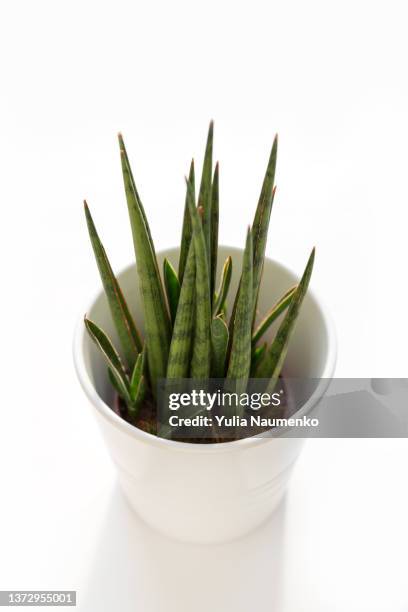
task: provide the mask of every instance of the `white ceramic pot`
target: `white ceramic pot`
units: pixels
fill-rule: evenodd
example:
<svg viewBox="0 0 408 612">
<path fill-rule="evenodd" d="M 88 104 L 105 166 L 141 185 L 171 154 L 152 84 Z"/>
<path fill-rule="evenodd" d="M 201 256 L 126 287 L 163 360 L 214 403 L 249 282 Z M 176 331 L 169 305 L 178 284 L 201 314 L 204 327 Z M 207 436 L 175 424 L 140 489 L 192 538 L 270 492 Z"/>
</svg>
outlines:
<svg viewBox="0 0 408 612">
<path fill-rule="evenodd" d="M 263 522 L 274 510 L 284 495 L 292 469 L 303 444 L 303 439 L 283 438 L 278 434 L 273 438 L 252 438 L 222 443 L 204 445 L 171 441 L 155 437 L 128 424 L 110 409 L 113 393 L 106 375 L 106 367 L 95 346 L 87 335 L 81 317 L 76 330 L 74 344 L 74 359 L 79 380 L 93 407 L 111 456 L 116 465 L 121 486 L 131 506 L 149 525 L 170 536 L 180 540 L 209 543 L 229 540 L 247 533 Z M 314 292 L 309 289 L 288 352 L 286 370 L 291 376 L 329 379 L 333 374 L 336 355 L 336 342 L 330 318 Z M 262 287 L 259 298 L 259 312 L 265 312 L 298 278 L 282 265 L 268 259 L 265 263 Z M 143 331 L 143 326 L 135 266 L 133 265 L 121 273 L 118 278 L 139 327 Z M 104 293 L 100 292 L 87 308 L 87 315 L 104 329 L 117 344 L 117 339 Z M 236 248 L 219 247 L 219 269 L 229 253 L 233 259 L 232 293 L 236 290 L 241 269 L 242 251 Z M 324 393 L 325 385 L 323 380 L 298 414 L 308 414 Z M 178 249 L 170 249 L 157 254 L 160 270 L 165 256 L 176 266 L 178 262 Z"/>
</svg>

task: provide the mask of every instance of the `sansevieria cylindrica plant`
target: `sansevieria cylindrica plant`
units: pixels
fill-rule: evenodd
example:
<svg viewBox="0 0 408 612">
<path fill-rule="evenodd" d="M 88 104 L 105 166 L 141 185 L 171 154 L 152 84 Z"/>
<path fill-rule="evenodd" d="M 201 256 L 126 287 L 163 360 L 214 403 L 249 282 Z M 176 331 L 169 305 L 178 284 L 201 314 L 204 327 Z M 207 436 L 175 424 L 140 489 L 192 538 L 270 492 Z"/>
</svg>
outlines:
<svg viewBox="0 0 408 612">
<path fill-rule="evenodd" d="M 210 123 L 200 184 L 197 194 L 193 160 L 186 181 L 186 193 L 178 270 L 166 259 L 159 271 L 154 244 L 145 212 L 132 172 L 122 136 L 118 136 L 124 184 L 137 264 L 135 283 L 140 289 L 145 331 L 142 339 L 97 232 L 86 201 L 85 212 L 89 234 L 120 345 L 115 348 L 105 332 L 94 322 L 85 317 L 86 328 L 105 360 L 109 378 L 120 399 L 122 416 L 135 425 L 154 433 L 154 415 L 158 381 L 191 378 L 202 380 L 215 378 L 238 383 L 243 390 L 249 378 L 269 379 L 268 390 L 272 391 L 281 374 L 291 337 L 310 281 L 314 260 L 314 248 L 299 283 L 291 288 L 258 320 L 257 305 L 263 270 L 268 230 L 275 193 L 274 185 L 278 140 L 274 140 L 253 221 L 247 232 L 238 288 L 234 297 L 229 292 L 232 272 L 232 258 L 228 256 L 223 264 L 219 285 L 215 286 L 217 274 L 219 202 L 219 164 L 213 169 L 213 122 Z M 280 316 L 280 323 L 271 342 L 264 341 L 264 334 Z"/>
</svg>

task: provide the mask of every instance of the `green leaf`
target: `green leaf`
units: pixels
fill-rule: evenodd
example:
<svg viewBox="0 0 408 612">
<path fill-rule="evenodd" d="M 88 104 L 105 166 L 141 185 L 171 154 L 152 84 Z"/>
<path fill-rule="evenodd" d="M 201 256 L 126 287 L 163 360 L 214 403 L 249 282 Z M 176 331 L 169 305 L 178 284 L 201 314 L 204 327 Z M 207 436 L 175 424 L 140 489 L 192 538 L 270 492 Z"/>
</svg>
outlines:
<svg viewBox="0 0 408 612">
<path fill-rule="evenodd" d="M 225 378 L 226 358 L 228 343 L 228 335 L 229 337 L 228 327 L 220 315 L 212 320 L 211 334 L 212 350 L 212 378 Z"/>
<path fill-rule="evenodd" d="M 194 331 L 194 312 L 195 280 L 196 272 L 195 261 L 194 244 L 191 242 L 179 299 L 170 348 L 167 372 L 167 379 L 183 378 L 187 378 L 189 374 Z"/>
<path fill-rule="evenodd" d="M 145 359 L 146 350 L 144 349 L 139 355 L 133 371 L 130 383 L 130 388 L 131 404 L 128 405 L 129 414 L 133 422 L 135 421 L 140 407 L 145 397 L 147 389 L 145 373 L 146 368 Z"/>
<path fill-rule="evenodd" d="M 224 264 L 222 272 L 221 277 L 220 285 L 217 291 L 216 298 L 214 303 L 213 312 L 213 316 L 216 317 L 221 313 L 224 307 L 229 289 L 231 280 L 232 272 L 232 260 L 231 256 L 228 256 Z"/>
<path fill-rule="evenodd" d="M 228 356 L 228 361 L 231 351 L 234 326 L 235 318 L 237 307 L 240 291 L 242 279 L 242 276 L 239 281 L 237 290 L 236 292 L 232 310 L 230 319 L 229 324 L 229 342 L 227 354 Z"/>
<path fill-rule="evenodd" d="M 212 200 L 211 209 L 211 224 L 210 247 L 210 282 L 211 300 L 214 297 L 215 283 L 217 269 L 218 249 L 218 237 L 219 215 L 219 163 L 217 162 L 214 173 L 211 196 Z"/>
<path fill-rule="evenodd" d="M 241 281 L 234 320 L 233 333 L 227 376 L 227 379 L 232 379 L 240 382 L 239 388 L 244 390 L 250 373 L 251 357 L 251 339 L 252 317 L 253 289 L 253 263 L 252 234 L 250 229 L 248 229 L 245 251 L 243 258 Z"/>
<path fill-rule="evenodd" d="M 259 347 L 255 347 L 252 352 L 251 363 L 251 376 L 255 373 L 258 366 L 264 357 L 266 353 L 267 348 L 267 344 L 266 342 Z"/>
<path fill-rule="evenodd" d="M 146 351 L 144 349 L 139 355 L 135 364 L 130 381 L 130 396 L 133 402 L 135 400 L 140 381 L 143 376 L 145 369 L 145 355 Z"/>
<path fill-rule="evenodd" d="M 100 240 L 91 215 L 88 205 L 84 202 L 85 214 L 90 238 L 94 253 L 114 324 L 117 331 L 126 361 L 131 370 L 142 347 L 141 339 L 127 305 L 118 282 L 113 272 L 104 248 Z"/>
<path fill-rule="evenodd" d="M 171 326 L 153 244 L 148 224 L 144 212 L 134 181 L 122 137 L 119 134 L 119 141 L 121 152 L 122 169 L 130 220 L 131 224 L 143 307 L 148 361 L 153 394 L 156 394 L 157 379 L 165 377 L 171 334 Z"/>
<path fill-rule="evenodd" d="M 129 394 L 124 393 L 124 388 L 119 385 L 115 376 L 111 369 L 108 366 L 108 376 L 111 384 L 118 394 L 126 403 L 129 399 Z"/>
<path fill-rule="evenodd" d="M 188 206 L 187 191 L 186 188 L 186 193 L 184 213 L 180 252 L 178 274 L 180 285 L 182 284 L 189 250 L 192 233 L 191 218 Z M 194 160 L 192 160 L 190 165 L 189 180 L 192 186 L 193 198 L 195 203 L 195 181 Z"/>
<path fill-rule="evenodd" d="M 269 349 L 265 357 L 260 364 L 256 371 L 256 376 L 260 378 L 271 378 L 270 382 L 268 386 L 268 391 L 272 392 L 281 372 L 284 361 L 287 353 L 289 342 L 293 333 L 302 303 L 307 291 L 313 268 L 315 253 L 315 249 L 313 249 L 304 272 L 301 280 L 291 301 L 285 316 Z"/>
<path fill-rule="evenodd" d="M 87 331 L 94 342 L 99 349 L 115 379 L 118 391 L 123 398 L 130 401 L 130 390 L 129 383 L 125 368 L 119 356 L 108 337 L 106 335 L 95 323 L 85 317 L 84 320 Z"/>
<path fill-rule="evenodd" d="M 287 291 L 278 301 L 268 312 L 259 324 L 252 336 L 252 344 L 255 345 L 267 330 L 277 318 L 289 305 L 292 298 L 296 291 L 297 287 L 295 286 Z"/>
<path fill-rule="evenodd" d="M 255 314 L 260 284 L 263 270 L 265 253 L 270 218 L 275 191 L 274 187 L 278 142 L 278 138 L 276 135 L 273 144 L 256 211 L 252 227 L 254 256 L 253 257 L 253 291 L 254 299 L 253 306 Z"/>
<path fill-rule="evenodd" d="M 193 240 L 196 266 L 195 327 L 193 350 L 191 366 L 191 378 L 204 379 L 208 378 L 210 371 L 210 359 L 211 349 L 210 338 L 211 316 L 211 309 L 210 286 L 208 264 L 203 226 L 197 209 L 194 204 L 192 186 L 188 181 L 188 201 L 191 218 L 193 231 Z"/>
<path fill-rule="evenodd" d="M 172 322 L 174 325 L 180 293 L 180 283 L 177 274 L 172 265 L 166 257 L 163 263 L 163 274 L 169 308 Z"/>
<path fill-rule="evenodd" d="M 127 167 L 127 179 L 131 185 L 131 190 L 133 191 L 138 202 L 138 208 L 143 219 L 145 225 L 145 229 L 149 242 L 152 252 L 155 253 L 155 251 L 150 229 L 141 199 L 139 196 L 137 189 L 130 166 L 122 134 L 118 132 L 118 138 L 120 149 L 122 161 L 122 171 L 124 175 L 123 164 L 125 163 Z"/>
<path fill-rule="evenodd" d="M 138 414 L 140 408 L 146 396 L 147 388 L 146 378 L 143 374 L 139 381 L 139 383 L 134 396 L 131 407 L 129 407 L 129 412 L 131 416 L 135 419 Z"/>
<path fill-rule="evenodd" d="M 212 160 L 213 138 L 213 121 L 211 121 L 209 127 L 204 158 L 198 201 L 198 206 L 203 212 L 203 224 L 208 266 L 210 267 L 211 263 L 210 248 L 211 250 L 211 222 L 212 216 L 211 209 L 212 199 L 211 195 L 212 187 Z"/>
</svg>

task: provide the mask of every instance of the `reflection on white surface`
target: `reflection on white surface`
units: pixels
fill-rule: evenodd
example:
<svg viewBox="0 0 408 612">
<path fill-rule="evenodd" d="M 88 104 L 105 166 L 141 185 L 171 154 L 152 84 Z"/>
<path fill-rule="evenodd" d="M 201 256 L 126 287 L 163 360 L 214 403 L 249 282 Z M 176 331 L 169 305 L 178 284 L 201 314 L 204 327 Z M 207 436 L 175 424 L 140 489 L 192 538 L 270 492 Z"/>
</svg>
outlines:
<svg viewBox="0 0 408 612">
<path fill-rule="evenodd" d="M 81 524 L 96 525 L 92 533 L 82 532 L 81 544 L 70 563 L 75 563 L 82 551 L 87 550 L 87 560 L 81 572 L 78 598 L 81 612 L 101 612 L 141 610 L 145 612 L 205 612 L 209 610 L 243 612 L 255 609 L 262 612 L 402 612 L 407 601 L 405 552 L 408 545 L 408 530 L 403 528 L 407 495 L 405 487 L 399 487 L 400 477 L 398 470 L 393 473 L 389 466 L 406 461 L 406 440 L 325 440 L 309 440 L 295 469 L 288 495 L 270 520 L 247 537 L 226 544 L 205 546 L 183 544 L 166 538 L 148 528 L 130 510 L 117 485 L 112 486 L 87 508 L 87 520 L 81 516 Z"/>
<path fill-rule="evenodd" d="M 285 536 L 285 500 L 279 507 L 271 520 L 248 537 L 222 545 L 208 546 L 191 545 L 176 542 L 158 534 L 143 524 L 128 507 L 119 489 L 115 487 L 109 500 L 85 587 L 80 596 L 84 610 L 112 611 L 116 609 L 126 612 L 137 609 L 174 612 L 184 610 L 206 611 L 211 610 L 250 610 L 255 602 L 262 608 L 266 605 L 271 612 L 280 610 Z"/>
</svg>

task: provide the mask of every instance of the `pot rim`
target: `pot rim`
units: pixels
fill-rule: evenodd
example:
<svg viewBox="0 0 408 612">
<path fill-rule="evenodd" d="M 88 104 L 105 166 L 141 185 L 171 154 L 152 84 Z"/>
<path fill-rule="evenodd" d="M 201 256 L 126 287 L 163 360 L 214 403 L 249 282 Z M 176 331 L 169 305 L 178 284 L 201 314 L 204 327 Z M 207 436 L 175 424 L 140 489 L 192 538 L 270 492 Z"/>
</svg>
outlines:
<svg viewBox="0 0 408 612">
<path fill-rule="evenodd" d="M 218 442 L 202 444 L 169 440 L 155 436 L 132 425 L 115 413 L 98 394 L 88 374 L 84 361 L 82 348 L 85 334 L 83 315 L 80 315 L 75 327 L 73 342 L 73 358 L 76 372 L 80 383 L 86 395 L 101 416 L 111 425 L 130 437 L 145 444 L 157 446 L 165 450 L 209 454 L 221 452 L 235 452 L 266 443 L 277 438 L 281 438 L 290 427 L 276 429 L 276 433 L 266 437 L 252 437 L 224 442 Z M 319 402 L 328 386 L 334 372 L 337 358 L 337 338 L 334 323 L 331 316 L 324 303 L 314 290 L 308 287 L 308 293 L 315 301 L 321 310 L 326 326 L 328 341 L 327 359 L 318 386 L 308 400 L 295 414 L 300 417 L 308 414 L 313 407 Z M 85 312 L 89 312 L 104 289 L 99 288 L 90 302 Z M 295 274 L 287 266 L 269 257 L 264 257 L 288 273 Z M 233 253 L 242 254 L 243 249 L 226 245 L 219 245 Z M 157 251 L 157 255 L 171 251 L 177 252 L 180 247 L 170 247 Z M 135 265 L 133 262 L 121 270 L 119 275 Z"/>
</svg>

